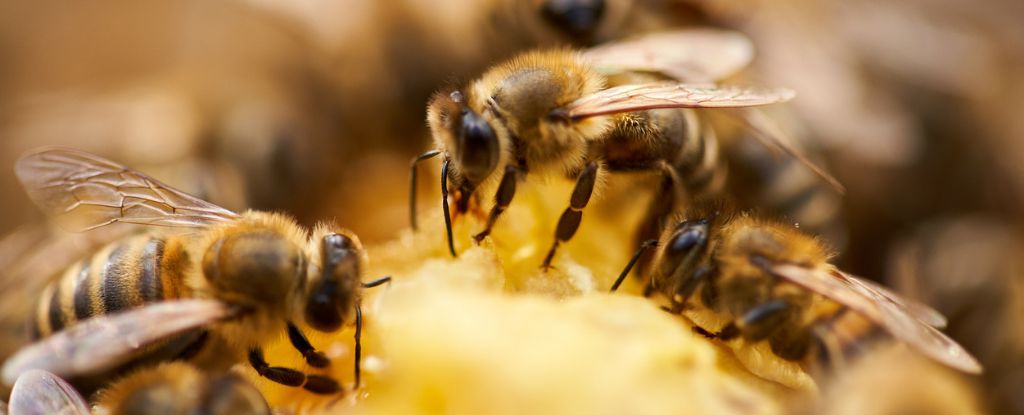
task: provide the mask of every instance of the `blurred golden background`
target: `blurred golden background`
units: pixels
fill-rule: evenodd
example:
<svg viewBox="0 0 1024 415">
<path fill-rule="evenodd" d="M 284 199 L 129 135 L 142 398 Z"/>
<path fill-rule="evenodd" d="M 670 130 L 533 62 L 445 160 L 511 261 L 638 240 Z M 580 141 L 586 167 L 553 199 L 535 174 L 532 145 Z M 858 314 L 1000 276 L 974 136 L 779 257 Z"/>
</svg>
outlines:
<svg viewBox="0 0 1024 415">
<path fill-rule="evenodd" d="M 226 208 L 285 211 L 306 225 L 331 219 L 355 232 L 367 246 L 394 240 L 407 228 L 408 160 L 431 147 L 424 111 L 433 91 L 477 77 L 485 68 L 519 52 L 540 47 L 583 47 L 676 27 L 707 26 L 734 29 L 748 36 L 754 45 L 755 61 L 736 79 L 795 89 L 797 98 L 769 113 L 848 188 L 845 195 L 805 188 L 815 178 L 802 168 L 764 161 L 767 154 L 742 129 L 723 129 L 722 139 L 737 155 L 730 166 L 745 187 L 735 198 L 801 200 L 805 210 L 790 213 L 838 250 L 837 264 L 851 273 L 876 279 L 935 307 L 950 318 L 949 334 L 978 356 L 988 371 L 980 378 L 964 378 L 980 394 L 986 413 L 1024 413 L 1024 266 L 1022 262 L 1024 188 L 1024 4 L 1018 0 L 724 0 L 432 0 L 103 0 L 83 2 L 1 0 L 0 5 L 0 167 L 0 233 L 0 267 L 8 270 L 0 285 L 4 295 L 42 289 L 40 282 L 26 283 L 26 275 L 42 272 L 23 262 L 58 237 L 21 189 L 12 171 L 14 161 L 28 149 L 50 145 L 74 147 L 116 160 Z M 436 166 L 419 183 L 420 206 L 439 206 Z M 585 28 L 557 13 L 562 3 L 595 6 Z M 1 307 L 5 329 L 17 330 L 22 307 Z M 769 187 L 776 175 L 788 175 L 784 186 Z M 88 242 L 73 241 L 74 249 L 87 250 Z M 18 341 L 4 341 L 6 356 Z M 36 262 L 60 262 L 47 255 Z"/>
</svg>

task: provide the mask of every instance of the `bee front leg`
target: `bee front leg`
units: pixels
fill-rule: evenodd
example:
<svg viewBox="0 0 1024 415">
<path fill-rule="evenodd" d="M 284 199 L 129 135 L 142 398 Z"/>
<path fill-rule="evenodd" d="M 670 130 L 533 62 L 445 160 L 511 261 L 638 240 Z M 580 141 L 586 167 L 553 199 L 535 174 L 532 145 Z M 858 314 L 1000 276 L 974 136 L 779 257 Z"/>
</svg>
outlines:
<svg viewBox="0 0 1024 415">
<path fill-rule="evenodd" d="M 738 319 L 728 325 L 715 336 L 724 341 L 730 340 L 742 334 L 747 340 L 758 341 L 767 338 L 788 323 L 792 322 L 796 308 L 786 301 L 781 299 L 766 302 L 751 309 Z"/>
<path fill-rule="evenodd" d="M 266 361 L 262 349 L 255 347 L 249 350 L 248 360 L 250 364 L 259 375 L 274 382 L 288 386 L 298 387 L 300 386 L 311 392 L 319 394 L 333 394 L 342 390 L 336 380 L 326 376 L 309 374 L 308 375 L 296 370 L 282 367 L 270 366 Z"/>
<path fill-rule="evenodd" d="M 674 296 L 671 300 L 672 304 L 671 311 L 674 315 L 682 312 L 691 297 L 702 284 L 711 279 L 711 275 L 718 270 L 711 268 L 702 265 L 689 276 L 681 281 L 681 283 L 676 287 Z"/>
<path fill-rule="evenodd" d="M 330 361 L 324 353 L 316 350 L 297 326 L 289 322 L 288 325 L 288 333 L 289 339 L 294 347 L 301 353 L 308 364 L 317 368 L 324 368 L 330 365 Z"/>
<path fill-rule="evenodd" d="M 582 211 L 588 203 L 593 193 L 599 170 L 599 165 L 591 160 L 586 166 L 578 178 L 570 200 L 570 205 L 563 213 L 557 225 L 554 242 L 542 264 L 542 269 L 549 269 L 559 244 L 566 242 L 572 238 L 578 229 L 582 218 Z"/>
<path fill-rule="evenodd" d="M 486 226 L 484 230 L 474 236 L 474 240 L 478 244 L 491 233 L 493 227 L 497 219 L 507 208 L 510 204 L 515 194 L 516 188 L 516 178 L 518 169 L 511 165 L 507 165 L 500 184 L 495 195 L 495 203 L 490 212 Z"/>
</svg>

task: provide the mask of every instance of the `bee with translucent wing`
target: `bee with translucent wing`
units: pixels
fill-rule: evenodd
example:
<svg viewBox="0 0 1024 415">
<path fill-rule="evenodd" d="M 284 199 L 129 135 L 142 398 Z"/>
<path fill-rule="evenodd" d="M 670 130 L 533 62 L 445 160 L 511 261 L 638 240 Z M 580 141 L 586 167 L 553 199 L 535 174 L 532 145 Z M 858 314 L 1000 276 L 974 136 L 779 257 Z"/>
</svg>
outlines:
<svg viewBox="0 0 1024 415">
<path fill-rule="evenodd" d="M 3 381 L 10 384 L 24 371 L 40 367 L 70 379 L 171 359 L 187 359 L 205 370 L 221 370 L 246 359 L 261 376 L 278 383 L 301 387 L 316 393 L 336 393 L 342 389 L 333 378 L 269 365 L 260 346 L 286 330 L 291 343 L 312 367 L 326 367 L 331 362 L 311 345 L 295 322 L 302 322 L 318 331 L 334 332 L 353 320 L 356 326 L 355 381 L 359 385 L 361 312 L 359 306 L 362 289 L 389 281 L 389 276 L 366 284 L 360 281 L 366 256 L 356 236 L 321 224 L 310 234 L 285 215 L 251 211 L 238 214 L 180 192 L 146 175 L 97 156 L 71 149 L 44 149 L 21 157 L 15 169 L 30 197 L 53 218 L 73 230 L 87 230 L 119 222 L 161 227 L 173 232 L 129 236 L 111 244 L 72 267 L 45 289 L 30 325 L 37 342 L 20 351 L 3 365 Z"/>
<path fill-rule="evenodd" d="M 626 84 L 607 89 L 607 74 L 665 70 L 686 67 L 692 72 L 719 71 L 701 76 L 701 81 L 720 78 L 737 70 L 749 61 L 749 41 L 733 32 L 706 30 L 684 30 L 625 42 L 624 46 L 595 49 L 581 54 L 567 50 L 529 52 L 496 66 L 464 88 L 435 94 L 428 108 L 428 121 L 437 147 L 412 160 L 412 178 L 418 162 L 443 154 L 441 191 L 450 253 L 456 255 L 451 235 L 451 213 L 448 204 L 449 184 L 453 185 L 457 213 L 466 212 L 476 191 L 482 186 L 497 185 L 494 203 L 484 229 L 473 238 L 478 242 L 489 235 L 493 225 L 514 198 L 517 180 L 530 173 L 542 175 L 567 174 L 577 179 L 570 203 L 558 222 L 553 244 L 542 265 L 549 267 L 559 245 L 573 238 L 601 171 L 653 171 L 662 173 L 671 183 L 667 193 L 696 195 L 717 192 L 724 180 L 723 165 L 719 161 L 717 143 L 710 129 L 701 129 L 699 119 L 689 108 L 743 108 L 784 102 L 794 97 L 791 90 L 658 81 Z M 709 43 L 722 47 L 697 47 L 683 50 L 721 52 L 708 54 L 666 53 L 662 58 L 651 58 L 649 42 L 661 45 L 671 41 Z M 410 214 L 415 229 L 415 191 L 410 197 Z"/>
<path fill-rule="evenodd" d="M 957 343 L 938 331 L 946 322 L 942 315 L 926 305 L 909 300 L 878 285 L 842 272 L 827 262 L 831 253 L 817 240 L 790 226 L 768 219 L 734 211 L 727 203 L 699 204 L 665 228 L 660 239 L 643 245 L 636 255 L 649 247 L 658 246 L 650 272 L 648 293 L 659 292 L 671 301 L 670 311 L 678 313 L 690 307 L 701 307 L 723 315 L 729 323 L 718 329 L 701 328 L 707 335 L 725 341 L 740 337 L 752 342 L 767 341 L 775 354 L 784 359 L 797 361 L 808 357 L 816 345 L 828 346 L 832 339 L 815 337 L 821 335 L 828 336 L 829 326 L 850 314 L 847 310 L 879 327 L 919 352 L 941 363 L 968 373 L 980 373 L 982 369 L 979 363 Z M 613 286 L 614 291 L 628 273 L 631 261 Z"/>
</svg>

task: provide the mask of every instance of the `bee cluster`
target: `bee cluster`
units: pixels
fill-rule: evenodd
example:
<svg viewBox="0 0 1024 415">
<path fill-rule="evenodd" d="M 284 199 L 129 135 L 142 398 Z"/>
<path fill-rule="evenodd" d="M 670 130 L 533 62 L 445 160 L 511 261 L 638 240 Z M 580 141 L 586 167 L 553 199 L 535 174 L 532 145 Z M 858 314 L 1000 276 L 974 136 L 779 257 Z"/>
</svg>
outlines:
<svg viewBox="0 0 1024 415">
<path fill-rule="evenodd" d="M 1015 157 L 1021 125 L 1010 107 L 1024 92 L 1024 60 L 1012 0 L 970 8 L 953 1 L 808 0 L 723 2 L 624 0 L 261 1 L 147 0 L 133 3 L 7 5 L 0 17 L 0 41 L 12 57 L 0 63 L 0 163 L 14 167 L 0 182 L 5 195 L 0 238 L 0 413 L 221 414 L 320 413 L 1024 413 L 1019 387 L 1024 379 L 1024 286 L 1019 211 L 1024 180 Z M 942 60 L 928 51 L 935 40 L 945 46 Z"/>
</svg>

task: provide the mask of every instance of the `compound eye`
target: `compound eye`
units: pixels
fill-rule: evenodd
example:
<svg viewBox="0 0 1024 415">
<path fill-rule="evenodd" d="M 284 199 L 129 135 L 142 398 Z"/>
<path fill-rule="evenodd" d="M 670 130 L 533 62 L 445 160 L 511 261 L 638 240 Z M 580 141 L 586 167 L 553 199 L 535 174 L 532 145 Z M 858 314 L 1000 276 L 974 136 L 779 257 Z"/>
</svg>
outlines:
<svg viewBox="0 0 1024 415">
<path fill-rule="evenodd" d="M 695 247 L 703 246 L 707 240 L 707 223 L 703 221 L 695 222 L 691 222 L 687 221 L 680 224 L 678 232 L 674 234 L 668 245 L 668 250 L 674 254 L 687 253 Z"/>
<path fill-rule="evenodd" d="M 461 129 L 457 141 L 456 157 L 461 172 L 470 183 L 479 183 L 488 177 L 498 164 L 499 154 L 498 141 L 494 131 L 487 120 L 467 108 L 461 120 Z"/>
<path fill-rule="evenodd" d="M 546 0 L 541 9 L 541 13 L 544 18 L 558 29 L 575 38 L 587 38 L 591 36 L 600 24 L 605 8 L 605 0 Z"/>
</svg>

